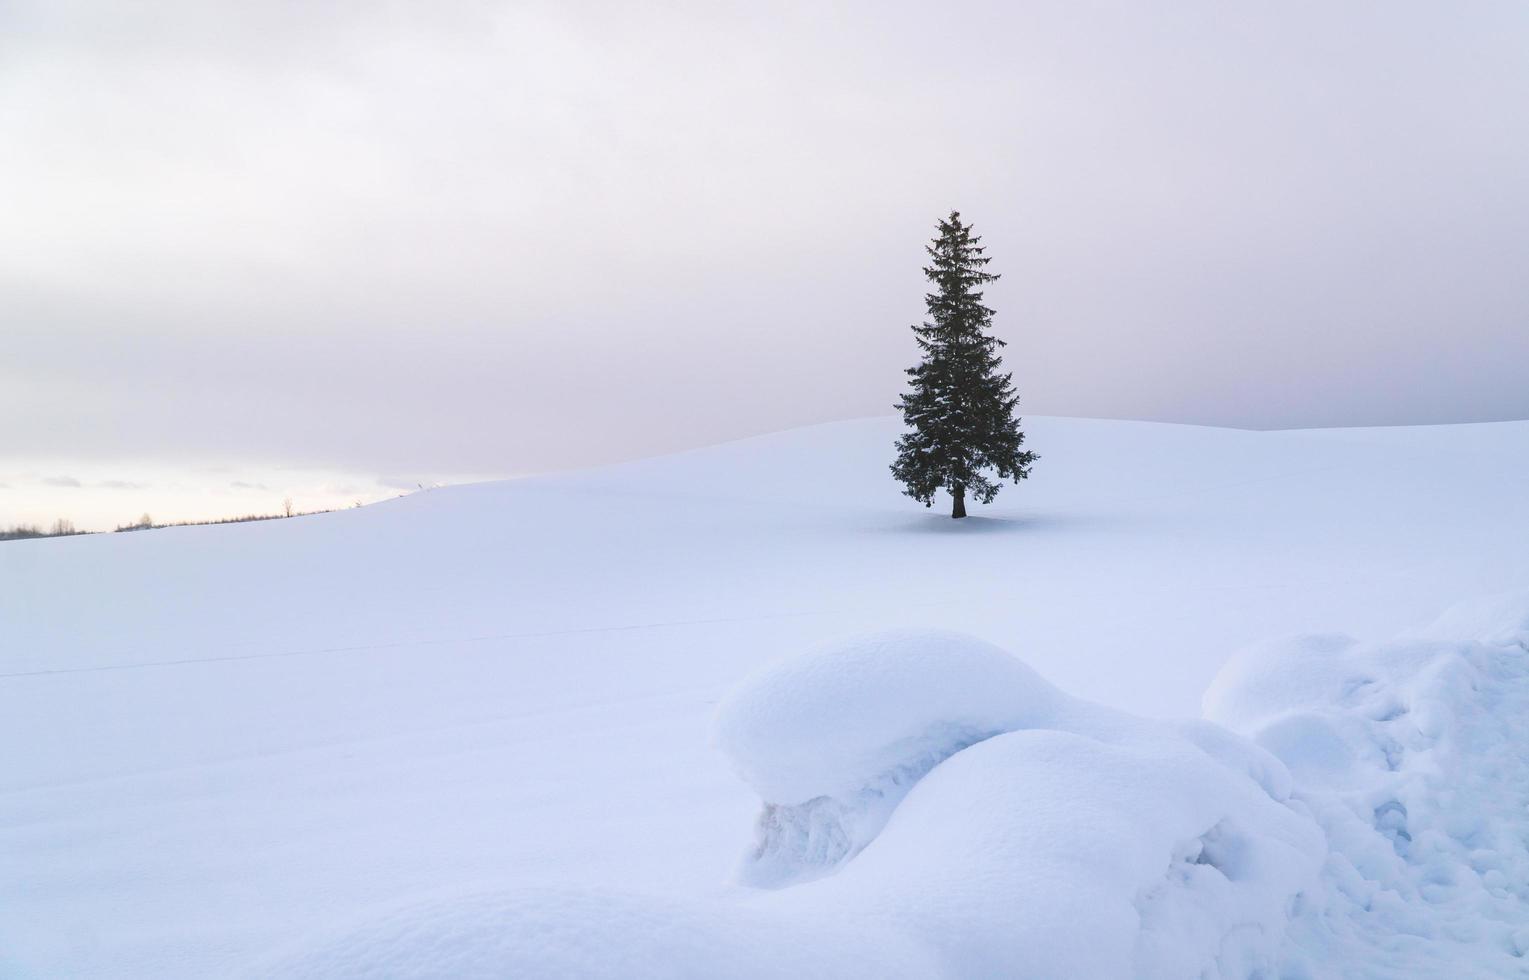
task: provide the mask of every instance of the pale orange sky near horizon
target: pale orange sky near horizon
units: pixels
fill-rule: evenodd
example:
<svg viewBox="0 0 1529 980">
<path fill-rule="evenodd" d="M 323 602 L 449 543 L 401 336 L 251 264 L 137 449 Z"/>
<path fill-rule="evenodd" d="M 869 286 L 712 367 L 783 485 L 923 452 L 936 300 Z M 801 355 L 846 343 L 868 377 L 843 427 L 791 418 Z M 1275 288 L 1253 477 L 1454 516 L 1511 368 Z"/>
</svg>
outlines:
<svg viewBox="0 0 1529 980">
<path fill-rule="evenodd" d="M 146 513 L 157 523 L 214 520 L 249 515 L 281 514 L 288 499 L 296 512 L 332 510 L 374 503 L 442 484 L 457 484 L 496 478 L 494 474 L 377 474 L 249 461 L 185 463 L 135 463 L 118 460 L 10 459 L 0 457 L 0 531 L 19 525 L 49 529 L 62 518 L 79 530 L 100 532 L 135 523 Z"/>
</svg>

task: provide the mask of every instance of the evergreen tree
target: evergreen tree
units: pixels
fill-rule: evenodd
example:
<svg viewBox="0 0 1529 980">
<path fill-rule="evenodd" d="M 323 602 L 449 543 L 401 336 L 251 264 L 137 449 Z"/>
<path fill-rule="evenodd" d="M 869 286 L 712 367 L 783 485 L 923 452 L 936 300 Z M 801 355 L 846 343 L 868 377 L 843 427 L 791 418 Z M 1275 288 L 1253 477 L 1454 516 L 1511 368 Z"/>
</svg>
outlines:
<svg viewBox="0 0 1529 980">
<path fill-rule="evenodd" d="M 1013 413 L 1018 399 L 997 350 L 1005 343 L 988 333 L 994 311 L 982 304 L 982 285 L 999 277 L 984 270 L 989 261 L 978 238 L 954 210 L 939 226 L 939 235 L 927 249 L 932 261 L 923 271 L 936 290 L 925 297 L 929 321 L 912 328 L 923 356 L 920 363 L 907 371 L 912 383 L 897 405 L 910 429 L 897 442 L 897 460 L 890 468 L 908 495 L 930 507 L 936 490 L 947 489 L 953 500 L 952 518 L 964 518 L 967 493 L 984 503 L 990 502 L 1000 487 L 985 471 L 1016 482 L 1027 477 L 1036 454 L 1021 449 L 1025 438 Z"/>
</svg>

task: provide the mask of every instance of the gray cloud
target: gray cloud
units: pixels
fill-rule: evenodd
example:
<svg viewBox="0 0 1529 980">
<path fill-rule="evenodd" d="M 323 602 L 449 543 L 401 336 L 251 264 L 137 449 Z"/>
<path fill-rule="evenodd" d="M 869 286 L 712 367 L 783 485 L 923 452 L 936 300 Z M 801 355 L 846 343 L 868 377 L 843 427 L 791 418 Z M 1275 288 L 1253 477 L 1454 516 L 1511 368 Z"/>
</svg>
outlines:
<svg viewBox="0 0 1529 980">
<path fill-rule="evenodd" d="M 1521 365 L 1529 361 L 1529 244 L 1528 6 L 1505 3 L 1452 8 L 1411 0 L 1341 4 L 1102 3 L 810 4 L 408 4 L 173 2 L 145 6 L 36 0 L 0 14 L 0 84 L 6 133 L 0 181 L 27 188 L 0 226 L 0 308 L 6 311 L 7 355 L 0 367 L 0 439 L 20 453 L 56 447 L 165 456 L 228 452 L 399 470 L 521 472 L 652 452 L 820 419 L 889 412 L 913 353 L 906 326 L 922 316 L 921 248 L 941 212 L 959 206 L 985 236 L 1002 279 L 990 294 L 1027 411 L 1265 426 L 1481 419 L 1529 415 Z"/>
<path fill-rule="evenodd" d="M 243 481 L 232 481 L 228 486 L 233 489 L 254 490 L 270 492 L 271 488 L 267 485 L 263 483 L 255 483 Z"/>
<path fill-rule="evenodd" d="M 63 476 L 44 477 L 40 482 L 48 486 L 64 488 L 78 488 L 82 486 L 81 481 L 74 477 L 65 475 Z"/>
<path fill-rule="evenodd" d="M 122 480 L 114 479 L 98 482 L 95 486 L 106 489 L 118 489 L 131 490 L 146 489 L 145 484 Z"/>
</svg>

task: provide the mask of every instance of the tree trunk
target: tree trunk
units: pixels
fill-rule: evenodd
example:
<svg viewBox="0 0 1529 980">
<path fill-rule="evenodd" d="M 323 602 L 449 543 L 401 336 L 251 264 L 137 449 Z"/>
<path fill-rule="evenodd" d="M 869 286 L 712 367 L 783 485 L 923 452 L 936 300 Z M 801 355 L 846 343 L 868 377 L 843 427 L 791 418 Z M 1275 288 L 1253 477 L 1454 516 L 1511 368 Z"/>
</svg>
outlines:
<svg viewBox="0 0 1529 980">
<path fill-rule="evenodd" d="M 952 488 L 951 493 L 953 501 L 952 519 L 966 518 L 967 514 L 965 504 L 965 490 L 964 485 L 958 484 Z"/>
</svg>

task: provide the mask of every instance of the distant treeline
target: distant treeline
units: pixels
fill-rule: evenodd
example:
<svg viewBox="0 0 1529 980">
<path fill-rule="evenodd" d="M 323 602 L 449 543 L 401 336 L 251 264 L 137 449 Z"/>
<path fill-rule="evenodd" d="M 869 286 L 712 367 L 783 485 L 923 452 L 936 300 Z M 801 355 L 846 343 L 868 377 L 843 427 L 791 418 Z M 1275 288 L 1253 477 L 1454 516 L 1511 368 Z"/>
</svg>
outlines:
<svg viewBox="0 0 1529 980">
<path fill-rule="evenodd" d="M 168 527 L 212 525 L 272 520 L 332 512 L 333 509 L 306 511 L 296 511 L 289 508 L 284 513 L 272 514 L 254 514 L 209 520 L 156 523 L 147 512 L 136 522 L 116 527 L 114 532 L 141 531 Z M 6 528 L 0 528 L 0 541 L 55 537 L 99 533 L 77 530 L 70 520 L 59 518 L 48 530 L 37 525 L 19 524 Z"/>
<path fill-rule="evenodd" d="M 72 522 L 66 519 L 59 518 L 49 530 L 36 525 L 17 524 L 7 528 L 0 528 L 0 541 L 63 536 L 71 536 L 86 533 L 76 529 Z"/>
<path fill-rule="evenodd" d="M 291 510 L 277 514 L 253 514 L 224 518 L 195 521 L 183 521 L 160 523 L 154 522 L 149 514 L 144 514 L 136 523 L 115 527 L 116 532 L 138 531 L 169 527 L 213 525 L 284 519 L 292 517 L 306 516 L 333 512 L 334 508 L 303 512 Z"/>
</svg>

